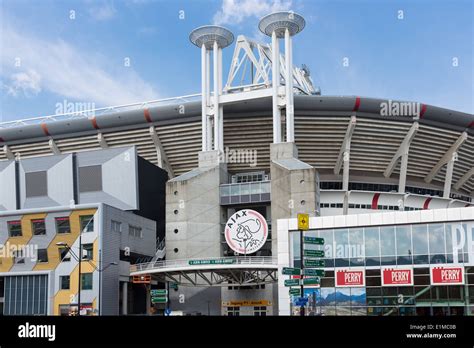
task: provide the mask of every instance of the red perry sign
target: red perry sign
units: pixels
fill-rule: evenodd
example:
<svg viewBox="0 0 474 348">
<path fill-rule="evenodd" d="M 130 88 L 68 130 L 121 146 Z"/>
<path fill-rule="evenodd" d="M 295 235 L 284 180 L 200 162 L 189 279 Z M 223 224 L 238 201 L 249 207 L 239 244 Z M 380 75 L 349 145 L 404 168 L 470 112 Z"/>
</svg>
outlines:
<svg viewBox="0 0 474 348">
<path fill-rule="evenodd" d="M 337 269 L 336 272 L 335 282 L 336 287 L 365 287 L 365 269 Z"/>
<path fill-rule="evenodd" d="M 414 286 L 413 272 L 413 268 L 411 267 L 398 268 L 382 267 L 382 286 Z"/>
<path fill-rule="evenodd" d="M 431 275 L 431 285 L 455 285 L 464 284 L 464 266 L 432 266 L 430 271 Z"/>
</svg>

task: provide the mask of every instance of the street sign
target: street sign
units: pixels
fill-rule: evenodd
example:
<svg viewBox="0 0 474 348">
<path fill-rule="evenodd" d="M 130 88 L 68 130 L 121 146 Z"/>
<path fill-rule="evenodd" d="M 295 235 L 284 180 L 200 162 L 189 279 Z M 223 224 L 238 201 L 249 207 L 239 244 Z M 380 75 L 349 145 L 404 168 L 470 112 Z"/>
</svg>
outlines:
<svg viewBox="0 0 474 348">
<path fill-rule="evenodd" d="M 297 215 L 298 221 L 298 230 L 309 230 L 309 215 L 307 214 L 299 214 Z"/>
<path fill-rule="evenodd" d="M 299 288 L 291 288 L 289 291 L 289 293 L 290 295 L 299 296 L 301 295 L 301 289 Z"/>
<path fill-rule="evenodd" d="M 307 276 L 314 276 L 323 277 L 325 276 L 325 272 L 324 270 L 316 269 L 304 269 L 304 275 Z"/>
<path fill-rule="evenodd" d="M 325 255 L 324 251 L 322 250 L 313 250 L 305 249 L 304 252 L 304 256 L 311 257 L 324 257 Z"/>
<path fill-rule="evenodd" d="M 310 237 L 304 237 L 303 242 L 308 244 L 312 244 L 323 245 L 324 243 L 324 238 Z"/>
<path fill-rule="evenodd" d="M 308 298 L 301 297 L 297 299 L 295 304 L 298 306 L 305 306 L 308 302 Z"/>
<path fill-rule="evenodd" d="M 282 272 L 283 275 L 301 275 L 301 269 L 297 268 L 283 267 Z"/>
<path fill-rule="evenodd" d="M 168 295 L 168 291 L 165 289 L 154 289 L 150 291 L 150 295 L 153 297 L 161 297 L 166 296 Z"/>
<path fill-rule="evenodd" d="M 303 280 L 303 284 L 306 285 L 315 285 L 320 284 L 320 278 L 318 277 L 314 277 L 316 278 L 304 278 Z"/>
<path fill-rule="evenodd" d="M 151 303 L 155 304 L 156 303 L 166 303 L 168 302 L 168 298 L 166 297 L 152 297 L 151 299 Z"/>
<path fill-rule="evenodd" d="M 299 286 L 300 284 L 300 283 L 299 279 L 287 279 L 289 280 L 284 280 L 284 286 L 288 287 L 293 286 Z"/>
<path fill-rule="evenodd" d="M 304 266 L 307 267 L 323 267 L 325 266 L 325 262 L 324 260 L 306 259 L 304 261 Z"/>
</svg>

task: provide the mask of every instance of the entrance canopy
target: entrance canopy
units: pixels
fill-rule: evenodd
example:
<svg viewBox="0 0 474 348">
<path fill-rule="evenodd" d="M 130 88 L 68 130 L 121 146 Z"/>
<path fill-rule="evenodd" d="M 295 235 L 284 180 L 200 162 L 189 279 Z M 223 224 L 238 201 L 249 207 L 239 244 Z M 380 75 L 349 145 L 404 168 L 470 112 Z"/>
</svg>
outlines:
<svg viewBox="0 0 474 348">
<path fill-rule="evenodd" d="M 277 257 L 245 256 L 247 257 L 232 257 L 216 258 L 194 259 L 169 260 L 131 265 L 130 276 L 145 275 L 151 275 L 151 277 L 161 282 L 170 281 L 183 286 L 247 286 L 274 283 L 277 281 Z"/>
</svg>

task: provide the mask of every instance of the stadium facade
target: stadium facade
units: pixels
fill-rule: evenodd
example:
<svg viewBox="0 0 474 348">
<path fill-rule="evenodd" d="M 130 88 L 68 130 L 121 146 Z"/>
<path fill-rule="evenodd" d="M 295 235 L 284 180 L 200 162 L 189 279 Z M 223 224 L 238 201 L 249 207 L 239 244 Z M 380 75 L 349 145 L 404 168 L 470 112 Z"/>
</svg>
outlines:
<svg viewBox="0 0 474 348">
<path fill-rule="evenodd" d="M 124 211 L 149 211 L 142 216 L 157 222 L 156 254 L 145 261 L 136 258 L 130 268 L 130 276 L 151 276 L 150 284 L 145 285 L 148 311 L 150 286 L 168 288 L 170 301 L 165 306 L 174 313 L 232 315 L 274 315 L 291 313 L 291 301 L 282 282 L 281 267 L 297 265 L 299 261 L 292 251 L 300 243 L 292 237 L 298 212 L 311 215 L 309 236 L 326 235 L 327 243 L 351 247 L 350 235 L 358 238 L 359 253 L 326 259 L 327 277 L 321 278 L 321 288 L 336 288 L 334 274 L 339 270 L 362 269 L 365 282 L 354 287 L 356 295 L 364 287 L 364 303 L 353 302 L 357 310 L 351 311 L 351 298 L 341 311 L 321 310 L 321 301 L 312 303 L 312 314 L 436 314 L 412 310 L 393 309 L 418 303 L 429 291 L 431 302 L 426 307 L 443 306 L 442 314 L 472 314 L 472 257 L 460 257 L 452 249 L 453 229 L 472 242 L 474 194 L 474 115 L 420 103 L 355 96 L 325 96 L 313 85 L 308 67 L 297 67 L 292 65 L 292 39 L 304 26 L 304 18 L 291 12 L 272 14 L 262 19 L 260 29 L 272 38 L 272 44 L 261 44 L 242 36 L 237 37 L 227 82 L 222 81 L 222 51 L 234 41 L 234 35 L 224 28 L 212 26 L 197 28 L 189 38 L 201 50 L 202 90 L 200 94 L 61 115 L 55 115 L 0 124 L 0 179 L 0 207 L 2 215 L 21 214 L 23 189 L 13 190 L 2 182 L 18 176 L 5 168 L 18 168 L 23 161 L 50 158 L 95 150 L 97 154 L 132 146 L 146 169 L 146 179 L 136 182 L 137 196 L 147 200 L 125 205 L 115 197 L 120 191 L 103 195 L 89 194 L 87 203 L 107 204 Z M 249 210 L 264 218 L 267 227 L 265 243 L 255 252 L 237 251 L 226 238 L 228 222 L 236 213 Z M 377 285 L 378 290 L 370 289 L 385 266 L 409 266 L 417 276 L 409 292 L 407 287 L 389 287 L 385 309 L 385 286 Z M 427 278 L 432 267 L 463 266 L 463 284 L 433 285 Z M 401 254 L 393 247 L 402 243 L 402 237 L 384 238 L 399 230 L 411 244 Z M 160 183 L 166 171 L 169 181 L 152 191 L 146 186 L 158 175 Z M 374 256 L 366 242 L 375 232 L 379 253 Z M 443 301 L 445 293 L 453 293 L 456 310 L 450 311 L 450 301 Z M 61 187 L 75 193 L 73 176 L 71 183 L 61 183 Z M 101 191 L 105 181 L 102 175 L 101 184 L 91 184 L 92 192 Z M 149 210 L 159 205 L 166 211 L 163 216 Z M 112 169 L 119 178 L 126 169 L 118 165 Z M 82 205 L 81 197 L 73 194 L 67 199 Z M 98 178 L 97 172 L 90 168 L 83 174 Z M 46 208 L 52 204 L 49 199 L 34 208 Z M 424 233 L 427 241 L 416 244 L 415 239 Z M 392 303 L 400 294 L 404 296 L 402 303 Z M 280 41 L 284 41 L 284 54 L 279 50 Z M 454 223 L 459 223 L 463 230 L 454 228 Z M 115 182 L 123 189 L 128 185 Z"/>
</svg>

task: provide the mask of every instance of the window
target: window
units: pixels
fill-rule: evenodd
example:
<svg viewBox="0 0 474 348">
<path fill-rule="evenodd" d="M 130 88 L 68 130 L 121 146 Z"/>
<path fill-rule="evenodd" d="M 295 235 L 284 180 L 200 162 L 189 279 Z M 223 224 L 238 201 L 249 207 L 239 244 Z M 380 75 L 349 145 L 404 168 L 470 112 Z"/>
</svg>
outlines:
<svg viewBox="0 0 474 348">
<path fill-rule="evenodd" d="M 93 273 L 84 273 L 82 274 L 81 275 L 81 289 L 84 290 L 92 290 L 93 288 L 93 276 L 92 278 Z"/>
<path fill-rule="evenodd" d="M 19 249 L 21 250 L 17 250 L 13 251 L 13 260 L 14 264 L 24 264 L 25 262 L 24 256 L 23 249 Z"/>
<path fill-rule="evenodd" d="M 117 221 L 112 220 L 111 223 L 111 230 L 114 232 L 118 232 L 118 233 L 122 232 L 122 223 Z"/>
<path fill-rule="evenodd" d="M 70 233 L 71 231 L 70 226 L 70 222 L 69 217 L 58 217 L 55 219 L 56 223 L 56 230 L 58 234 Z"/>
<path fill-rule="evenodd" d="M 82 260 L 92 260 L 93 258 L 93 244 L 83 244 L 82 249 Z"/>
<path fill-rule="evenodd" d="M 37 220 L 33 220 L 31 221 L 32 225 L 33 235 L 45 235 L 46 233 L 45 219 L 38 219 Z"/>
<path fill-rule="evenodd" d="M 48 258 L 47 249 L 38 249 L 37 254 L 37 262 L 39 263 L 48 262 Z"/>
<path fill-rule="evenodd" d="M 21 221 L 9 221 L 7 222 L 9 234 L 10 237 L 15 237 L 22 236 L 22 232 Z"/>
<path fill-rule="evenodd" d="M 227 315 L 230 316 L 240 316 L 240 307 L 236 306 L 230 306 L 228 307 L 227 308 Z"/>
<path fill-rule="evenodd" d="M 70 276 L 68 275 L 64 276 L 60 276 L 60 289 L 62 290 L 66 290 L 70 289 Z"/>
<path fill-rule="evenodd" d="M 96 192 L 102 190 L 102 169 L 101 165 L 96 165 L 94 166 L 80 167 L 78 171 L 79 183 L 79 190 L 81 193 L 88 192 Z"/>
<path fill-rule="evenodd" d="M 266 307 L 264 306 L 256 306 L 258 307 L 254 307 L 254 316 L 266 316 L 267 310 L 266 312 Z"/>
<path fill-rule="evenodd" d="M 47 196 L 48 187 L 47 182 L 47 171 L 40 171 L 38 172 L 31 172 L 25 174 L 26 196 L 27 198 L 32 197 L 36 197 Z"/>
<path fill-rule="evenodd" d="M 142 229 L 139 227 L 131 226 L 130 224 L 129 229 L 129 235 L 133 237 L 140 238 L 142 238 Z"/>
<path fill-rule="evenodd" d="M 84 216 L 81 216 L 80 219 L 81 232 L 93 232 L 94 230 L 94 216 L 92 215 L 88 215 Z"/>
<path fill-rule="evenodd" d="M 64 247 L 60 247 L 59 250 L 60 258 L 61 262 L 69 262 L 71 258 L 68 248 Z"/>
</svg>

